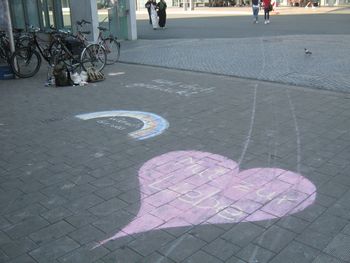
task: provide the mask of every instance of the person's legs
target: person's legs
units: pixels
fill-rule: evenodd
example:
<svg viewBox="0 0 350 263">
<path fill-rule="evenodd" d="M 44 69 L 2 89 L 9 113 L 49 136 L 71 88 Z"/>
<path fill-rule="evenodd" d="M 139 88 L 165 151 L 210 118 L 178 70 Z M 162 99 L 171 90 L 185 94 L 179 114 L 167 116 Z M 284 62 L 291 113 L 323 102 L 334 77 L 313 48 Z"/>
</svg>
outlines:
<svg viewBox="0 0 350 263">
<path fill-rule="evenodd" d="M 253 7 L 253 11 L 254 21 L 256 23 L 258 23 L 258 16 L 259 8 Z"/>
<path fill-rule="evenodd" d="M 151 11 L 149 7 L 148 9 L 149 19 L 149 23 L 152 24 L 151 13 Z"/>
</svg>

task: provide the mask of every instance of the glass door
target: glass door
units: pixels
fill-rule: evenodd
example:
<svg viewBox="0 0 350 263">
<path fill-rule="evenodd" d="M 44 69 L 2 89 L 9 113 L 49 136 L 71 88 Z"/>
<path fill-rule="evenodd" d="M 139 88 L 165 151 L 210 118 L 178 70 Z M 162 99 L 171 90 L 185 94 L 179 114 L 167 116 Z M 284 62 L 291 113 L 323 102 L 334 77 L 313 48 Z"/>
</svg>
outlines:
<svg viewBox="0 0 350 263">
<path fill-rule="evenodd" d="M 26 28 L 26 25 L 43 28 L 48 28 L 52 26 L 56 28 L 71 28 L 70 0 L 10 0 L 11 19 L 12 18 L 13 27 L 18 28 Z"/>
</svg>

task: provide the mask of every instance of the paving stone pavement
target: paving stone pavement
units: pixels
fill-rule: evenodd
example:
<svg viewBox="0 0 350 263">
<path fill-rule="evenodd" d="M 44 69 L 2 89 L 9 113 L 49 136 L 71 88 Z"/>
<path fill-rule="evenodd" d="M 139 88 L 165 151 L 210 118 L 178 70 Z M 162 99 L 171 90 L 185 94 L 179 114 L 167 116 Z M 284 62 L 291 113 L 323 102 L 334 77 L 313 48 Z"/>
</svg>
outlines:
<svg viewBox="0 0 350 263">
<path fill-rule="evenodd" d="M 346 92 L 350 92 L 350 80 L 349 76 L 350 60 L 349 35 L 291 35 L 287 36 L 275 36 L 240 38 L 180 39 L 150 40 L 140 40 L 133 42 L 125 42 L 121 56 L 121 61 L 170 68 L 211 73 L 284 83 L 288 84 Z M 313 55 L 304 55 L 305 46 L 313 51 Z M 151 49 L 155 52 L 144 52 Z"/>
<path fill-rule="evenodd" d="M 0 144 L 1 150 L 0 169 L 0 261 L 28 263 L 37 262 L 94 262 L 98 263 L 173 262 L 350 262 L 349 250 L 350 234 L 350 162 L 350 95 L 346 94 L 224 76 L 124 64 L 119 64 L 106 69 L 107 80 L 84 87 L 49 88 L 43 86 L 44 68 L 35 78 L 1 81 Z M 205 181 L 201 181 L 205 173 L 193 170 L 185 161 L 173 167 L 167 154 L 176 151 L 203 152 L 197 163 L 216 165 L 211 158 L 224 161 L 225 167 L 234 175 L 229 158 L 240 164 L 240 171 L 255 168 L 290 171 L 293 176 L 302 175 L 297 196 L 311 196 L 301 193 L 302 185 L 307 179 L 315 186 L 316 200 L 296 213 L 286 209 L 285 216 L 269 215 L 269 219 L 263 219 L 267 210 L 261 206 L 275 197 L 273 193 L 264 197 L 250 197 L 249 206 L 243 205 L 245 217 L 256 215 L 257 220 L 243 220 L 242 213 L 228 211 L 228 199 L 220 196 L 221 209 L 210 196 L 203 213 L 193 202 L 193 210 L 179 212 L 182 206 L 176 205 L 181 198 L 164 195 L 147 202 L 154 194 L 148 192 L 157 189 L 162 192 L 190 187 L 191 191 L 181 196 L 194 199 L 194 194 L 221 186 L 213 171 Z M 165 118 L 170 125 L 163 133 L 145 140 L 132 139 L 128 134 L 143 125 L 139 119 L 125 117 L 113 117 L 83 120 L 74 117 L 78 114 L 112 110 L 123 110 L 151 112 Z M 151 184 L 143 169 L 153 174 L 179 169 L 178 176 L 195 175 L 194 179 L 184 179 L 188 184 L 177 188 L 176 180 L 169 185 Z M 140 224 L 132 230 L 124 228 L 138 217 Z M 233 194 L 247 190 L 241 181 L 236 191 L 223 192 Z M 114 239 L 110 238 L 123 229 L 131 233 Z M 252 184 L 266 180 L 255 176 Z M 161 221 L 164 227 L 154 225 L 154 220 Z M 216 154 L 202 160 L 206 153 Z M 151 168 L 157 161 L 166 162 Z"/>
<path fill-rule="evenodd" d="M 281 263 L 343 263 L 350 262 L 350 112 L 348 35 L 334 34 L 235 38 L 139 40 L 135 42 L 123 42 L 122 63 L 105 68 L 106 80 L 84 87 L 44 88 L 45 67 L 34 78 L 0 81 L 0 263 L 89 263 L 172 263 L 176 262 Z M 312 46 L 313 55 L 309 58 L 300 53 L 305 45 Z"/>
</svg>

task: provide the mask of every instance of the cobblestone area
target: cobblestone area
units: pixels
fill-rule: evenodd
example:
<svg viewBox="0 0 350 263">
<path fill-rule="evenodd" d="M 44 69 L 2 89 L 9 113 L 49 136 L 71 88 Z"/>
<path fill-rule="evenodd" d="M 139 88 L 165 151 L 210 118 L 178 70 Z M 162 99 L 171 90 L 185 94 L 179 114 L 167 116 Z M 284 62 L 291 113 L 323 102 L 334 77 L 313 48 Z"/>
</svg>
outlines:
<svg viewBox="0 0 350 263">
<path fill-rule="evenodd" d="M 350 262 L 349 250 L 350 234 L 350 186 L 349 173 L 350 145 L 349 120 L 350 106 L 348 94 L 331 92 L 215 75 L 122 64 L 106 68 L 106 80 L 86 87 L 44 88 L 45 70 L 32 79 L 9 80 L 1 83 L 0 94 L 0 262 L 9 263 L 126 263 L 186 262 L 199 263 L 304 262 L 309 263 Z M 255 220 L 230 223 L 222 221 L 222 216 L 209 223 L 198 223 L 200 219 L 208 219 L 209 215 L 189 211 L 193 218 L 179 211 L 184 204 L 175 206 L 171 194 L 159 199 L 149 191 L 162 187 L 160 182 L 146 186 L 149 172 L 165 174 L 175 168 L 166 157 L 171 152 L 183 150 L 202 152 L 214 154 L 210 162 L 204 160 L 199 163 L 217 165 L 214 160 L 228 160 L 225 166 L 233 168 L 232 161 L 239 163 L 240 171 L 256 168 L 291 171 L 290 175 L 300 174 L 316 187 L 316 201 L 301 210 L 281 217 L 272 216 L 260 211 Z M 75 115 L 108 110 L 126 110 L 151 112 L 165 118 L 169 123 L 168 129 L 160 135 L 146 140 L 137 140 L 127 135 L 140 125 L 137 119 L 124 118 L 104 119 L 104 124 L 96 120 L 80 120 Z M 185 180 L 193 187 L 204 179 L 202 172 L 196 180 Z M 192 170 L 180 165 L 179 178 Z M 202 189 L 211 189 L 215 186 L 203 180 Z M 247 214 L 255 213 L 248 201 L 245 206 Z M 121 234 L 113 240 L 112 236 L 123 230 L 131 234 Z M 263 176 L 252 183 L 262 182 L 267 178 Z M 133 221 L 137 223 L 134 230 L 128 225 Z M 214 207 L 215 203 L 209 203 L 202 207 Z M 176 216 L 176 225 L 169 219 Z M 163 219 L 165 224 L 163 229 L 159 224 Z M 239 185 L 244 192 L 244 185 Z M 221 203 L 229 201 L 224 198 Z"/>
<path fill-rule="evenodd" d="M 291 36 L 227 39 L 178 39 L 156 40 L 140 40 L 133 42 L 126 42 L 123 46 L 123 51 L 121 55 L 121 61 L 126 62 L 178 69 L 189 70 L 270 81 L 337 91 L 350 92 L 350 48 L 348 44 L 350 40 L 350 35 L 297 35 Z M 310 57 L 304 54 L 304 48 L 310 49 L 313 53 Z"/>
<path fill-rule="evenodd" d="M 0 263 L 270 263 L 350 263 L 350 124 L 349 35 L 307 35 L 236 38 L 187 38 L 123 42 L 121 56 L 123 63 L 105 68 L 106 80 L 83 87 L 44 88 L 46 73 L 44 66 L 34 78 L 0 81 Z M 314 52 L 310 57 L 304 54 L 304 46 Z M 137 136 L 129 136 L 145 126 L 145 130 Z M 283 31 L 288 21 L 281 25 Z M 327 21 L 335 19 L 332 15 Z"/>
</svg>

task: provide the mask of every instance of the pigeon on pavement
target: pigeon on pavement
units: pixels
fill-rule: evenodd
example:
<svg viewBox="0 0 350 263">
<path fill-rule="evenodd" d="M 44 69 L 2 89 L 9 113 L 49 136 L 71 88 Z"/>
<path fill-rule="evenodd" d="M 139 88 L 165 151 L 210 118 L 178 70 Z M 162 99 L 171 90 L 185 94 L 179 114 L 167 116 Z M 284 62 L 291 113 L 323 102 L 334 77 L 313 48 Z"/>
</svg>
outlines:
<svg viewBox="0 0 350 263">
<path fill-rule="evenodd" d="M 304 48 L 306 56 L 307 55 L 311 55 L 312 53 L 312 52 L 305 48 Z"/>
</svg>

